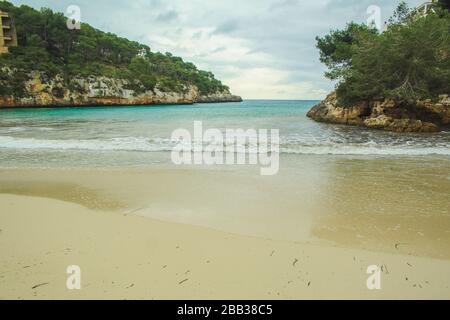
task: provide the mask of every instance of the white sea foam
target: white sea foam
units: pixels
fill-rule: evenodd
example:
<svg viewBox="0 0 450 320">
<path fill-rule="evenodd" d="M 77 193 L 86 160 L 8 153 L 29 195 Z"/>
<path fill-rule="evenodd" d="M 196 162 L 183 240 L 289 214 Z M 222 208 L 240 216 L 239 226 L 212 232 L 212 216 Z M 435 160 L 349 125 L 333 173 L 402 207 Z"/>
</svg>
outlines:
<svg viewBox="0 0 450 320">
<path fill-rule="evenodd" d="M 303 154 L 326 155 L 400 155 L 414 156 L 435 155 L 441 155 L 450 156 L 450 149 L 447 147 L 425 147 L 415 148 L 396 146 L 392 146 L 384 147 L 380 146 L 374 147 L 358 145 L 350 145 L 344 146 L 340 145 L 330 146 L 322 146 L 300 146 L 297 148 L 282 148 L 282 153 L 293 154 Z"/>
<path fill-rule="evenodd" d="M 149 152 L 170 152 L 175 144 L 171 139 L 160 138 L 130 137 L 103 139 L 77 140 L 51 140 L 5 136 L 0 136 L 0 148 L 6 149 L 27 150 L 56 150 L 107 151 L 126 151 Z M 335 143 L 328 141 L 319 141 L 315 142 L 309 141 L 288 141 L 282 139 L 280 149 L 282 154 L 343 155 L 409 155 L 413 156 L 428 155 L 441 155 L 450 156 L 450 146 L 447 142 L 434 145 L 427 144 L 419 145 L 413 145 L 406 143 L 391 145 L 384 143 L 377 143 L 373 141 L 367 141 L 363 143 Z"/>
<path fill-rule="evenodd" d="M 59 150 L 73 150 L 108 151 L 170 151 L 171 147 L 157 141 L 153 142 L 147 138 L 136 138 L 132 137 L 126 138 L 116 138 L 105 140 L 45 140 L 30 138 L 21 138 L 5 136 L 0 136 L 0 148 L 15 149 L 36 149 Z"/>
<path fill-rule="evenodd" d="M 54 128 L 46 127 L 26 127 L 18 126 L 16 127 L 0 127 L 0 132 L 5 133 L 12 133 L 28 131 L 50 131 L 54 130 Z"/>
<path fill-rule="evenodd" d="M 26 128 L 24 127 L 9 127 L 5 128 L 0 128 L 1 131 L 3 132 L 10 133 L 26 131 Z"/>
</svg>

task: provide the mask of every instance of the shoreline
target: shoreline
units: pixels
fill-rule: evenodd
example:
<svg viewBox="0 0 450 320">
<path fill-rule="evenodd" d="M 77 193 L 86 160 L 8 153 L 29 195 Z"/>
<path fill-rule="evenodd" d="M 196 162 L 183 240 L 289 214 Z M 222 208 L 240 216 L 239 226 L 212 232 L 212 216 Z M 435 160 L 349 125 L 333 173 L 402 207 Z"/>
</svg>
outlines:
<svg viewBox="0 0 450 320">
<path fill-rule="evenodd" d="M 298 158 L 286 159 L 279 174 L 270 179 L 260 176 L 258 168 L 195 168 L 161 164 L 149 167 L 83 168 L 4 168 L 0 170 L 0 193 L 49 198 L 85 206 L 90 209 L 108 211 L 113 210 L 126 214 L 132 212 L 137 215 L 169 222 L 201 226 L 224 232 L 268 239 L 296 242 L 328 243 L 343 247 L 444 259 L 450 259 L 450 221 L 448 217 L 449 200 L 445 196 L 445 191 L 449 184 L 446 158 L 428 159 L 427 165 L 412 175 L 410 169 L 417 167 L 414 159 L 360 158 L 306 156 L 301 159 L 302 167 L 298 166 Z M 397 248 L 398 243 L 409 245 Z M 435 174 L 436 169 L 440 171 L 440 175 Z"/>
<path fill-rule="evenodd" d="M 240 100 L 219 101 L 185 102 L 180 102 L 174 103 L 170 102 L 166 103 L 162 102 L 148 103 L 144 103 L 122 104 L 121 103 L 115 104 L 103 104 L 96 102 L 86 104 L 68 105 L 51 105 L 53 104 L 44 105 L 24 106 L 26 105 L 18 106 L 4 106 L 0 105 L 0 110 L 23 109 L 54 109 L 77 108 L 104 108 L 121 108 L 134 107 L 157 106 L 182 106 L 199 104 L 230 103 L 239 103 L 245 101 L 241 98 Z"/>
</svg>

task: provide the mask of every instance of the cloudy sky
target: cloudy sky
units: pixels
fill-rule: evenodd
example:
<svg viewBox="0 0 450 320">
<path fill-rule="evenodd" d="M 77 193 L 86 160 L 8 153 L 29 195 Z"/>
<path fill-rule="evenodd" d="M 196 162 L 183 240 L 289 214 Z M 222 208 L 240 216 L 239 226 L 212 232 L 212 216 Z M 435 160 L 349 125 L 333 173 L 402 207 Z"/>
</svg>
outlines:
<svg viewBox="0 0 450 320">
<path fill-rule="evenodd" d="M 318 60 L 318 53 L 315 47 L 315 36 L 327 34 L 330 29 L 342 28 L 348 21 L 364 22 L 368 19 L 367 8 L 372 5 L 380 6 L 382 22 L 388 19 L 399 1 L 395 0 L 234 0 L 91 0 L 11 0 L 15 4 L 26 4 L 36 8 L 47 7 L 66 13 L 69 5 L 77 5 L 81 10 L 82 21 L 102 30 L 112 32 L 124 37 L 147 44 L 155 51 L 170 52 L 196 64 L 200 68 L 211 71 L 221 80 L 232 88 L 233 93 L 241 95 L 245 98 L 276 99 L 321 99 L 333 88 L 333 84 L 323 76 L 324 68 Z M 408 4 L 414 7 L 425 0 L 408 0 Z"/>
</svg>

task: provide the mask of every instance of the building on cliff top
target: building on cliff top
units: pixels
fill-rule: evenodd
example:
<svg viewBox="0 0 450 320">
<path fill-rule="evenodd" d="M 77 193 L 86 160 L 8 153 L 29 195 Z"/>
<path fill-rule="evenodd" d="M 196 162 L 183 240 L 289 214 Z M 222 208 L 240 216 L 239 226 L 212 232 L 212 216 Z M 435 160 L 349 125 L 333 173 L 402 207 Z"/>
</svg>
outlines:
<svg viewBox="0 0 450 320">
<path fill-rule="evenodd" d="M 414 9 L 411 14 L 414 17 L 424 17 L 431 13 L 432 12 L 434 12 L 434 8 L 435 8 L 439 1 L 437 0 L 434 0 L 426 2 L 419 6 Z"/>
<path fill-rule="evenodd" d="M 414 19 L 418 19 L 424 17 L 425 17 L 431 13 L 435 12 L 435 9 L 439 2 L 439 0 L 432 0 L 427 2 L 426 2 L 411 10 L 411 11 L 408 15 L 408 17 Z M 382 31 L 383 32 L 387 31 L 389 27 L 389 22 L 385 21 Z"/>
<path fill-rule="evenodd" d="M 0 11 L 0 54 L 6 53 L 9 51 L 8 47 L 18 46 L 17 40 L 17 36 L 12 17 L 10 17 L 8 13 Z"/>
</svg>

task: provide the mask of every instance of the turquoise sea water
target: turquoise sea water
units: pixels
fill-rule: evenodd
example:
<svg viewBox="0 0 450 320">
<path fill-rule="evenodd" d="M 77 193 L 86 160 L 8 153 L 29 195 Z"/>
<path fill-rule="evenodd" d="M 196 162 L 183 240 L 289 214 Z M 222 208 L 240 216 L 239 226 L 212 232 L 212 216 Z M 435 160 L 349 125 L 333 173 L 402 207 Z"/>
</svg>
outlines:
<svg viewBox="0 0 450 320">
<path fill-rule="evenodd" d="M 447 132 L 435 134 L 396 134 L 378 131 L 370 131 L 355 127 L 330 125 L 317 123 L 307 118 L 306 113 L 318 101 L 292 101 L 248 100 L 240 103 L 125 107 L 106 107 L 43 109 L 0 109 L 0 166 L 5 167 L 38 166 L 48 167 L 55 166 L 139 166 L 170 162 L 170 152 L 173 146 L 171 135 L 175 129 L 184 128 L 192 132 L 194 121 L 202 121 L 205 128 L 232 129 L 280 129 L 281 153 L 293 156 L 307 154 L 321 155 L 378 156 L 450 156 L 450 134 Z"/>
</svg>

